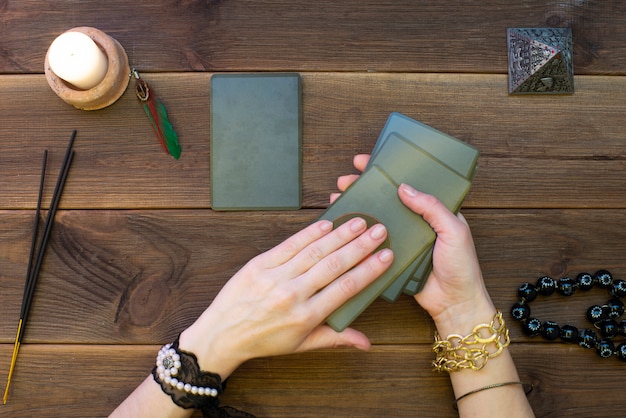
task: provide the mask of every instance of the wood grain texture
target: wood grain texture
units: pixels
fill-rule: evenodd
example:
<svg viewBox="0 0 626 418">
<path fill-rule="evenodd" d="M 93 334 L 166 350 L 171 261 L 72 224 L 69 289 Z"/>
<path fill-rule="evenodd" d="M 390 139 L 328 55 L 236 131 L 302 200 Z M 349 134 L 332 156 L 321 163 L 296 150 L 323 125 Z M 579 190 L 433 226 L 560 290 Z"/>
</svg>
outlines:
<svg viewBox="0 0 626 418">
<path fill-rule="evenodd" d="M 518 2 L 495 0 L 467 3 L 462 8 L 453 2 L 425 0 L 339 2 L 328 0 L 314 2 L 285 0 L 277 1 L 165 0 L 138 3 L 114 0 L 105 3 L 95 0 L 75 2 L 70 0 L 50 2 L 30 1 L 17 2 L 5 0 L 0 3 L 0 73 L 43 73 L 43 56 L 54 37 L 73 26 L 94 26 L 116 38 L 126 49 L 132 65 L 144 71 L 370 71 L 507 73 L 506 29 L 510 27 L 569 27 L 573 29 L 576 74 L 623 74 L 626 67 L 625 47 L 622 41 L 626 36 L 624 13 L 626 5 L 619 0 L 585 2 L 529 0 Z"/>
<path fill-rule="evenodd" d="M 244 364 L 231 378 L 221 404 L 236 407 L 261 417 L 361 417 L 386 416 L 393 417 L 422 416 L 444 418 L 458 416 L 452 407 L 453 396 L 447 375 L 430 371 L 430 362 L 433 356 L 429 346 L 389 346 L 375 347 L 369 353 L 350 350 L 321 351 L 270 359 L 257 359 Z M 159 346 L 141 346 L 27 345 L 23 348 L 13 384 L 10 403 L 2 407 L 2 413 L 8 416 L 69 417 L 84 418 L 106 416 L 146 377 Z M 540 417 L 614 416 L 617 409 L 612 388 L 619 387 L 623 381 L 623 372 L 612 361 L 602 360 L 581 348 L 557 344 L 530 345 L 514 344 L 511 349 L 514 357 L 527 360 L 518 367 L 525 381 L 535 386 L 528 398 Z M 572 378 L 573 364 L 584 364 L 591 371 L 584 380 Z M 1 358 L 10 357 L 9 346 L 0 346 Z M 0 370 L 0 379 L 6 379 L 6 370 Z"/>
<path fill-rule="evenodd" d="M 622 77 L 594 76 L 577 77 L 577 94 L 557 97 L 513 97 L 506 94 L 506 76 L 459 74 L 393 74 L 303 73 L 303 207 L 323 208 L 327 206 L 329 193 L 336 191 L 336 177 L 354 171 L 350 163 L 353 154 L 370 152 L 390 112 L 398 111 L 470 143 L 481 151 L 478 176 L 464 206 L 468 207 L 549 208 L 626 207 L 622 192 L 626 185 L 623 112 L 626 101 L 626 80 Z M 35 208 L 41 157 L 44 149 L 50 149 L 50 173 L 55 177 L 72 129 L 77 129 L 76 156 L 61 204 L 61 208 L 210 208 L 209 158 L 209 94 L 210 74 L 145 74 L 166 104 L 171 118 L 180 135 L 183 151 L 180 161 L 173 160 L 163 153 L 143 112 L 130 90 L 111 107 L 95 112 L 78 111 L 57 98 L 48 87 L 43 76 L 8 76 L 0 78 L 0 95 L 16 99 L 4 103 L 3 122 L 4 152 L 0 154 L 0 177 L 7 180 L 0 183 L 0 208 Z M 50 197 L 53 183 L 48 182 L 46 196 Z"/>
<path fill-rule="evenodd" d="M 25 343 L 158 343 L 171 339 L 200 314 L 226 281 L 248 260 L 315 220 L 321 211 L 226 213 L 199 210 L 91 211 L 63 211 L 59 213 L 34 301 Z M 544 274 L 558 278 L 608 268 L 618 277 L 626 277 L 626 210 L 536 210 L 468 210 L 465 214 L 474 232 L 475 241 L 488 288 L 497 306 L 507 313 L 517 299 L 516 289 L 524 281 L 534 282 Z M 0 305 L 0 342 L 11 343 L 17 325 L 32 218 L 28 212 L 0 211 L 0 276 L 3 284 Z M 430 343 L 434 330 L 429 318 L 408 296 L 393 304 L 377 300 L 354 324 L 377 344 Z M 607 292 L 598 290 L 564 300 L 554 295 L 550 300 L 535 302 L 541 320 L 572 321 L 581 328 L 587 325 L 583 315 L 589 305 L 608 301 Z M 516 325 L 510 327 L 514 338 L 525 339 Z"/>
</svg>

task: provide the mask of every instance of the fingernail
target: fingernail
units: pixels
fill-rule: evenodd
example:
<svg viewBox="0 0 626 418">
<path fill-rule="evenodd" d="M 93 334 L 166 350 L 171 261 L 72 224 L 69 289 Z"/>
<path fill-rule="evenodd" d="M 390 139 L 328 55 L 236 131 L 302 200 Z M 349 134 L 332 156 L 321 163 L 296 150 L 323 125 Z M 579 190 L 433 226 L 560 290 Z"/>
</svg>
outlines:
<svg viewBox="0 0 626 418">
<path fill-rule="evenodd" d="M 333 224 L 332 222 L 327 220 L 323 220 L 320 224 L 319 226 L 322 231 L 324 232 L 328 232 L 333 229 Z"/>
<path fill-rule="evenodd" d="M 379 254 L 379 260 L 384 263 L 387 263 L 392 260 L 393 256 L 393 252 L 389 249 L 383 249 Z"/>
<path fill-rule="evenodd" d="M 385 235 L 386 231 L 386 229 L 382 224 L 378 224 L 373 227 L 373 228 L 371 232 L 371 236 L 372 238 L 377 240 L 381 238 Z"/>
<path fill-rule="evenodd" d="M 404 192 L 410 196 L 417 196 L 417 190 L 407 184 L 402 184 L 401 187 Z"/>
<path fill-rule="evenodd" d="M 369 345 L 356 344 L 353 346 L 356 350 L 357 349 L 364 351 L 369 351 L 369 350 L 371 346 Z"/>
<path fill-rule="evenodd" d="M 361 218 L 356 218 L 351 221 L 351 223 L 350 227 L 353 232 L 358 232 L 362 230 L 367 226 L 365 220 Z"/>
</svg>

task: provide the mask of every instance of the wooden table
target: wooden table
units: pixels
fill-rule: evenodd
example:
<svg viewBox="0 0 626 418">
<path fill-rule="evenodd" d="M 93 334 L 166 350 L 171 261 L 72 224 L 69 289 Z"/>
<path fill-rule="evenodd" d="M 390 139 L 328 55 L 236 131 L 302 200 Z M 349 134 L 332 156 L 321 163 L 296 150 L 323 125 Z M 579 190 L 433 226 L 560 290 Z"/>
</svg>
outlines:
<svg viewBox="0 0 626 418">
<path fill-rule="evenodd" d="M 462 210 L 472 227 L 487 286 L 497 306 L 507 312 L 513 341 L 512 348 L 522 379 L 536 386 L 529 398 L 539 417 L 619 416 L 626 405 L 623 391 L 625 364 L 614 358 L 605 360 L 579 347 L 525 337 L 508 313 L 520 283 L 548 274 L 556 278 L 607 267 L 618 278 L 626 276 L 626 77 L 626 3 L 619 1 L 591 2 L 499 1 L 463 2 L 440 0 L 378 2 L 370 1 L 92 1 L 0 1 L 0 137 L 0 381 L 6 381 L 22 295 L 43 149 L 50 151 L 50 173 L 57 173 L 72 129 L 77 129 L 76 154 L 42 271 L 14 377 L 8 405 L 0 407 L 0 415 L 8 417 L 104 417 L 149 373 L 157 348 L 197 318 L 225 282 L 246 261 L 313 221 L 327 205 L 337 176 L 352 172 L 351 155 L 370 151 L 389 113 L 396 110 L 470 143 L 481 150 L 480 170 Z M 233 375 L 224 402 L 263 417 L 446 417 L 455 416 L 448 377 L 431 371 L 433 325 L 427 314 L 408 296 L 394 304 L 376 301 L 353 325 L 369 335 L 374 345 L 369 353 L 338 349 L 249 362 Z M 299 71 L 303 80 L 303 210 L 287 212 L 216 213 L 211 210 L 209 179 L 209 82 L 213 73 L 214 72 Z M 46 48 L 59 33 L 76 26 L 95 26 L 119 40 L 136 66 L 165 102 L 185 148 L 179 162 L 163 154 L 131 89 L 113 106 L 96 112 L 79 111 L 62 102 L 47 85 L 42 71 Z M 572 27 L 574 40 L 576 94 L 565 96 L 508 96 L 507 87 L 506 27 Z M 557 296 L 532 304 L 538 317 L 585 327 L 584 310 L 593 303 L 606 303 L 606 293 L 596 290 L 567 299 Z M 44 192 L 46 208 L 54 185 L 49 180 Z"/>
</svg>

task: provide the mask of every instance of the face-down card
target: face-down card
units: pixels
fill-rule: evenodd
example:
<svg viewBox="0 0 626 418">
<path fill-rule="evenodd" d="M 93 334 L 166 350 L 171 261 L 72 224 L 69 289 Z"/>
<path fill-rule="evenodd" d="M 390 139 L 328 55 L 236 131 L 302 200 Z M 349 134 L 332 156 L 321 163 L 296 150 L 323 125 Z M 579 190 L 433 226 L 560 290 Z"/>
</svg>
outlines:
<svg viewBox="0 0 626 418">
<path fill-rule="evenodd" d="M 321 215 L 320 219 L 334 221 L 348 214 L 355 214 L 362 213 L 378 220 L 386 226 L 391 247 L 394 252 L 394 261 L 387 271 L 360 293 L 354 297 L 327 318 L 327 323 L 337 331 L 343 330 L 392 283 L 394 279 L 412 263 L 416 256 L 429 246 L 435 240 L 435 234 L 429 225 L 419 216 L 403 205 L 398 196 L 397 191 L 398 184 L 378 166 L 372 166 Z"/>
<path fill-rule="evenodd" d="M 375 157 L 375 163 L 393 178 L 396 183 L 406 183 L 425 193 L 433 195 L 439 199 L 447 208 L 454 212 L 458 210 L 472 183 L 414 144 L 394 132 L 390 134 L 384 146 Z M 430 262 L 430 259 L 422 258 L 422 261 L 417 261 L 391 285 L 381 295 L 384 299 L 391 302 L 396 300 L 422 262 Z"/>
</svg>

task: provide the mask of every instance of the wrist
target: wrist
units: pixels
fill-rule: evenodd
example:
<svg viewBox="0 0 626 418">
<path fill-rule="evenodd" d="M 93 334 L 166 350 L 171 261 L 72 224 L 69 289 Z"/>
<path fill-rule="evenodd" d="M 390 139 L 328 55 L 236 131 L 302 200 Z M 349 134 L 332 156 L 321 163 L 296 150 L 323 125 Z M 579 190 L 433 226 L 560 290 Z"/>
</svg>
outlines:
<svg viewBox="0 0 626 418">
<path fill-rule="evenodd" d="M 453 372 L 469 369 L 476 371 L 482 370 L 490 358 L 494 358 L 501 355 L 510 343 L 509 331 L 499 310 L 489 323 L 479 323 L 473 328 L 472 332 L 466 335 L 452 334 L 443 339 L 436 334 L 433 349 L 437 357 L 433 363 L 435 370 Z"/>
<path fill-rule="evenodd" d="M 452 334 L 466 335 L 472 332 L 476 325 L 491 322 L 496 312 L 496 309 L 488 295 L 480 298 L 460 304 L 450 306 L 438 315 L 433 317 L 437 331 L 444 338 Z"/>
<path fill-rule="evenodd" d="M 180 336 L 171 343 L 165 344 L 159 351 L 152 372 L 153 379 L 161 388 L 162 392 L 168 395 L 175 405 L 184 409 L 193 409 L 200 410 L 205 417 L 242 416 L 252 416 L 246 413 L 230 408 L 236 415 L 226 414 L 224 408 L 220 408 L 218 396 L 224 392 L 223 378 L 218 374 L 214 372 L 203 370 L 195 353 L 187 351 L 180 346 Z M 180 411 L 176 410 L 176 415 L 180 415 Z"/>
<path fill-rule="evenodd" d="M 180 348 L 186 351 L 193 352 L 196 356 L 201 370 L 209 371 L 218 374 L 225 381 L 232 373 L 236 369 L 245 361 L 239 360 L 234 356 L 237 351 L 227 347 L 224 343 L 227 337 L 222 337 L 217 327 L 210 328 L 201 326 L 197 321 L 181 333 L 180 338 Z"/>
</svg>

